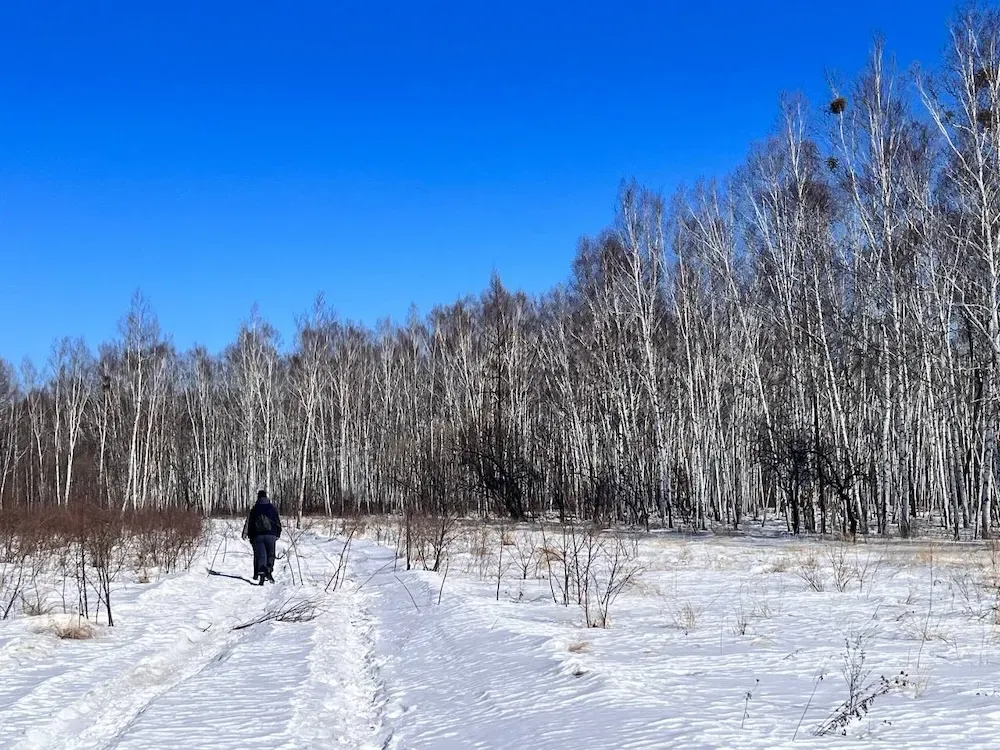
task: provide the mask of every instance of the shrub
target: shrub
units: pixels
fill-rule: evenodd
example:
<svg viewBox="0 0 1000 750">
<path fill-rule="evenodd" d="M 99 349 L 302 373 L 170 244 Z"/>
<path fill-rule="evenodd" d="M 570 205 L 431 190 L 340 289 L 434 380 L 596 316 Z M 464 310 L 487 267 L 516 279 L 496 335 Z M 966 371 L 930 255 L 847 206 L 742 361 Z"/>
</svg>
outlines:
<svg viewBox="0 0 1000 750">
<path fill-rule="evenodd" d="M 195 513 L 177 510 L 145 510 L 126 513 L 81 503 L 61 507 L 33 506 L 7 506 L 0 514 L 0 619 L 10 616 L 18 599 L 28 605 L 21 608 L 28 614 L 35 608 L 24 596 L 28 589 L 39 590 L 35 583 L 40 572 L 48 567 L 60 572 L 66 581 L 76 582 L 76 612 L 85 619 L 103 609 L 109 625 L 113 625 L 112 582 L 131 563 L 141 572 L 154 565 L 168 571 L 190 562 L 203 540 L 204 528 L 203 519 Z M 69 609 L 63 586 L 63 609 Z"/>
<path fill-rule="evenodd" d="M 54 623 L 50 628 L 51 632 L 59 638 L 63 640 L 87 640 L 92 639 L 95 635 L 95 629 L 85 620 L 80 619 L 75 622 L 70 622 Z"/>
</svg>

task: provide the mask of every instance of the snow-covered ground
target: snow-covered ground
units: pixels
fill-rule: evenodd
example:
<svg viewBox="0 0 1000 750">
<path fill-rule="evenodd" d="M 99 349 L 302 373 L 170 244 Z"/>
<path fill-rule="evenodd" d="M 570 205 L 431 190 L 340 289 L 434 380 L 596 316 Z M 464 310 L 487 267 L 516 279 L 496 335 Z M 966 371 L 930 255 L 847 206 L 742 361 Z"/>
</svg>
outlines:
<svg viewBox="0 0 1000 750">
<path fill-rule="evenodd" d="M 1000 556 L 982 547 L 899 543 L 845 544 L 766 538 L 659 535 L 623 540 L 623 569 L 638 573 L 610 605 L 608 628 L 588 628 L 575 591 L 562 603 L 564 544 L 549 532 L 474 526 L 455 532 L 440 572 L 409 570 L 385 541 L 392 527 L 370 525 L 351 542 L 343 582 L 335 577 L 344 543 L 319 524 L 286 546 L 275 586 L 248 586 L 250 552 L 221 522 L 190 570 L 144 584 L 122 581 L 116 597 L 115 628 L 98 627 L 92 640 L 60 640 L 50 630 L 55 616 L 16 618 L 0 623 L 0 748 L 563 748 L 994 747 L 1000 740 L 1000 627 L 996 618 Z M 860 698 L 881 692 L 823 735 L 815 734 L 848 698 L 852 664 Z M 302 622 L 269 622 L 233 629 L 298 602 L 315 604 L 316 618 Z M 592 555 L 591 597 L 607 583 L 608 556 Z"/>
<path fill-rule="evenodd" d="M 301 562 L 308 585 L 291 585 L 288 568 L 276 572 L 280 583 L 263 587 L 249 585 L 252 566 L 248 545 L 237 540 L 231 527 L 220 525 L 190 570 L 149 584 L 130 583 L 115 593 L 115 628 L 100 628 L 90 640 L 61 640 L 51 633 L 49 623 L 62 617 L 24 617 L 0 623 L 0 748 L 119 748 L 124 749 L 175 748 L 380 748 L 383 743 L 370 621 L 362 596 L 346 588 L 324 595 L 327 562 L 319 553 L 326 542 L 305 538 Z M 302 601 L 315 602 L 317 618 L 306 622 L 268 622 L 233 630 L 260 616 Z"/>
</svg>

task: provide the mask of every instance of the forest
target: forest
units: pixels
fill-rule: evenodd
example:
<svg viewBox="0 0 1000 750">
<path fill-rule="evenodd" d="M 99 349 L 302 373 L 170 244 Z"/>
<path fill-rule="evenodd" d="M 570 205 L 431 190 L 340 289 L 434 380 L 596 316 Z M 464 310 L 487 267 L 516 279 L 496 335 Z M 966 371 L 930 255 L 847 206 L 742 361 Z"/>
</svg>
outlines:
<svg viewBox="0 0 1000 750">
<path fill-rule="evenodd" d="M 497 275 L 483 291 L 401 322 L 364 326 L 338 317 L 321 297 L 301 316 L 292 342 L 253 309 L 224 351 L 177 350 L 140 293 L 120 322 L 118 337 L 92 348 L 78 338 L 56 341 L 47 363 L 0 363 L 0 509 L 88 504 L 112 510 L 188 509 L 211 515 L 243 512 L 258 486 L 267 488 L 285 514 L 406 514 L 439 518 L 552 518 L 634 526 L 703 529 L 778 522 L 794 533 L 908 536 L 936 531 L 958 538 L 992 538 L 1000 522 L 997 439 L 1000 416 L 1000 12 L 972 9 L 955 16 L 942 60 L 933 69 L 899 70 L 880 39 L 857 80 L 832 87 L 828 101 L 810 103 L 792 95 L 779 103 L 777 125 L 734 173 L 665 196 L 625 180 L 606 231 L 581 239 L 566 281 L 537 297 L 506 288 Z"/>
</svg>

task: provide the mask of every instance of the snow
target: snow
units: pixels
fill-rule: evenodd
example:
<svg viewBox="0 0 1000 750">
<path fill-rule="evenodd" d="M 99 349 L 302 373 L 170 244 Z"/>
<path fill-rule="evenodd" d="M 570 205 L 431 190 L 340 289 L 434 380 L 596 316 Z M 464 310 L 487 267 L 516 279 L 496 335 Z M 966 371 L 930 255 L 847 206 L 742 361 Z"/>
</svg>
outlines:
<svg viewBox="0 0 1000 750">
<path fill-rule="evenodd" d="M 34 622 L 45 618 L 24 618 L 0 624 L 0 748 L 152 748 L 203 747 L 244 749 L 292 747 L 381 748 L 369 629 L 359 597 L 348 589 L 324 596 L 322 575 L 312 575 L 313 585 L 251 586 L 246 578 L 252 566 L 249 547 L 215 557 L 217 575 L 206 575 L 213 557 L 212 543 L 189 571 L 148 585 L 133 584 L 117 594 L 115 628 L 103 628 L 93 640 L 61 641 Z M 319 597 L 318 616 L 313 621 L 296 623 L 269 622 L 238 630 L 233 628 L 285 603 L 291 597 L 297 600 Z"/>
<path fill-rule="evenodd" d="M 1000 739 L 1000 655 L 995 618 L 996 592 L 964 597 L 997 571 L 987 552 L 945 546 L 849 545 L 771 540 L 665 536 L 641 540 L 638 550 L 646 572 L 613 606 L 609 629 L 584 628 L 581 611 L 554 604 L 547 580 L 521 580 L 521 571 L 507 570 L 497 603 L 495 569 L 489 582 L 478 574 L 496 564 L 478 565 L 475 554 L 454 557 L 438 607 L 439 575 L 422 572 L 377 577 L 381 670 L 388 692 L 388 713 L 399 747 L 682 748 L 879 747 L 940 748 L 944 737 L 957 748 L 994 747 Z M 848 695 L 842 672 L 847 639 L 861 638 L 869 681 L 907 672 L 907 686 L 875 700 L 864 718 L 848 725 L 846 735 L 813 736 L 813 732 Z M 838 558 L 842 570 L 869 568 L 862 588 L 852 576 L 839 591 L 832 570 Z M 360 566 L 369 569 L 393 556 L 366 548 Z M 814 591 L 802 575 L 822 578 L 823 591 Z M 405 581 L 421 611 L 397 591 Z"/>
<path fill-rule="evenodd" d="M 63 615 L 22 616 L 0 623 L 0 748 L 494 748 L 726 748 L 843 747 L 987 748 L 1000 742 L 1000 644 L 997 611 L 1000 556 L 983 547 L 934 543 L 843 543 L 748 537 L 646 535 L 632 547 L 642 571 L 611 606 L 609 628 L 587 628 L 580 606 L 555 603 L 537 531 L 470 526 L 455 535 L 445 571 L 410 570 L 383 541 L 393 528 L 372 526 L 350 543 L 345 581 L 332 586 L 344 543 L 320 523 L 300 535 L 293 550 L 281 542 L 276 586 L 249 586 L 250 550 L 233 539 L 233 527 L 220 521 L 191 569 L 142 584 L 123 577 L 116 592 L 115 628 L 99 627 L 91 640 L 59 640 L 48 626 Z M 848 696 L 844 659 L 860 662 L 866 687 L 882 677 L 903 679 L 838 731 L 817 737 L 814 732 Z M 317 617 L 306 622 L 269 622 L 233 629 L 292 601 L 315 603 Z M 526 571 L 515 564 L 515 543 L 499 544 L 506 534 L 531 556 Z"/>
</svg>

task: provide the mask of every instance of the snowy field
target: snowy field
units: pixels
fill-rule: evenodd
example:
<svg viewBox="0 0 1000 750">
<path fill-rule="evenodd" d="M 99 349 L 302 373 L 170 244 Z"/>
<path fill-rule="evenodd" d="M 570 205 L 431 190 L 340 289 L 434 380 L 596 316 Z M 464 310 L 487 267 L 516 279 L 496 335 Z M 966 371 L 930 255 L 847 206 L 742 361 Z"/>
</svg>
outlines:
<svg viewBox="0 0 1000 750">
<path fill-rule="evenodd" d="M 994 747 L 1000 740 L 1000 551 L 941 543 L 839 543 L 751 537 L 601 536 L 477 525 L 447 529 L 438 573 L 425 570 L 437 552 L 426 540 L 410 547 L 415 569 L 405 571 L 405 542 L 396 526 L 371 522 L 356 531 L 346 551 L 340 527 L 319 523 L 278 545 L 282 556 L 274 586 L 250 586 L 250 552 L 231 525 L 217 522 L 190 570 L 141 582 L 124 573 L 114 589 L 115 627 L 94 626 L 92 638 L 63 640 L 53 631 L 78 620 L 64 614 L 18 615 L 0 623 L 0 748 L 567 748 Z"/>
</svg>

